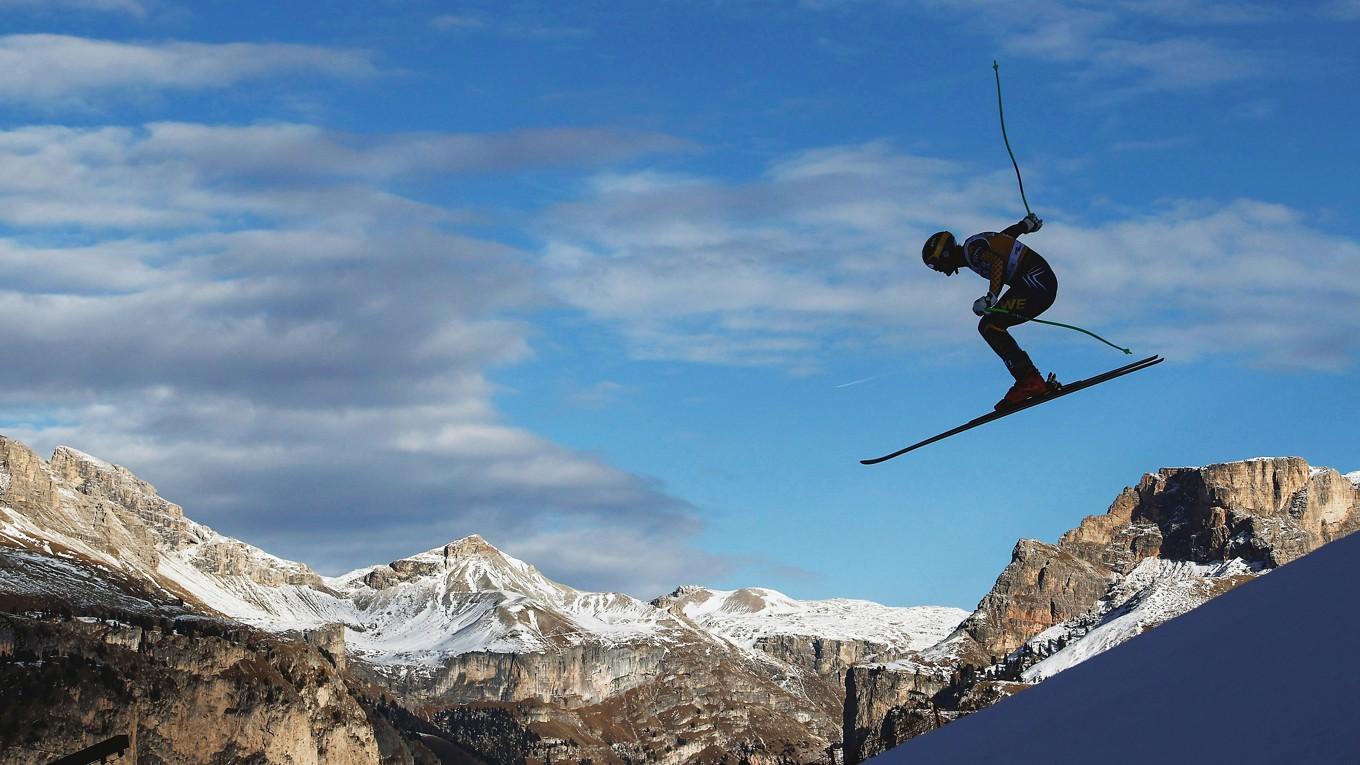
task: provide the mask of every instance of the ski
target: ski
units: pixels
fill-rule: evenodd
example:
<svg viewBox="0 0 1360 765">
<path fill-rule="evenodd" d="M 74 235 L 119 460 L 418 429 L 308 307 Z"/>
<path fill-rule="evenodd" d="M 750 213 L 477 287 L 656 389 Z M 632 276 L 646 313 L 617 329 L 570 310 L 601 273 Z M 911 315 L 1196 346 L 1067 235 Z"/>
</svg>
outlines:
<svg viewBox="0 0 1360 765">
<path fill-rule="evenodd" d="M 1033 397 L 1013 407 L 983 415 L 960 426 L 881 457 L 860 460 L 861 464 L 872 465 L 886 461 L 957 434 L 1075 392 L 1155 365 L 1163 361 L 1162 357 L 1155 355 L 1130 364 L 1089 378 L 1066 384 L 1059 384 L 1056 389 L 1046 395 Z"/>
</svg>

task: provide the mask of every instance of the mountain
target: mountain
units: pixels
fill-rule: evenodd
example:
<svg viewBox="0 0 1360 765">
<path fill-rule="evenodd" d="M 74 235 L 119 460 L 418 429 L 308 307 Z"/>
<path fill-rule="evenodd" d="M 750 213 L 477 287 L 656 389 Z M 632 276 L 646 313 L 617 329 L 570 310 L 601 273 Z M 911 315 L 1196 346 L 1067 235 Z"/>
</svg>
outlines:
<svg viewBox="0 0 1360 765">
<path fill-rule="evenodd" d="M 1117 646 L 1238 586 L 1360 528 L 1360 472 L 1347 475 L 1293 457 L 1255 459 L 1198 468 L 1165 468 L 1122 491 L 1105 514 L 1087 518 L 1053 545 L 1033 540 L 1017 542 L 1011 561 L 971 615 L 946 639 L 906 661 L 861 664 L 848 672 L 844 739 L 847 762 L 856 762 L 988 706 Z"/>
<path fill-rule="evenodd" d="M 551 580 L 476 535 L 400 560 L 328 578 L 196 523 L 128 470 L 63 446 L 46 462 L 15 441 L 0 437 L 0 600 L 11 613 L 54 610 L 120 619 L 169 619 L 172 632 L 187 613 L 232 620 L 279 635 L 305 635 L 350 681 L 383 689 L 431 719 L 452 719 L 469 705 L 502 707 L 536 736 L 540 754 L 605 762 L 642 761 L 676 763 L 720 760 L 732 754 L 752 762 L 812 761 L 839 741 L 846 668 L 859 661 L 900 659 L 948 634 L 967 612 L 944 608 L 895 609 L 861 601 L 796 601 L 771 590 L 712 591 L 689 586 L 650 604 L 619 593 L 585 593 Z"/>
<path fill-rule="evenodd" d="M 1344 475 L 1291 456 L 1159 471 L 1121 492 L 1105 514 L 1088 517 L 1054 544 L 1021 539 L 994 585 L 972 613 L 933 607 L 900 609 L 854 600 L 799 601 L 769 589 L 716 590 L 688 585 L 648 603 L 621 594 L 584 592 L 556 582 L 475 535 L 399 560 L 329 578 L 195 523 L 128 470 L 62 446 L 45 462 L 19 443 L 0 437 L 0 682 L 26 703 L 0 705 L 0 740 L 29 749 L 0 749 L 0 763 L 32 761 L 33 751 L 70 751 L 94 732 L 140 730 L 149 753 L 174 761 L 179 741 L 202 741 L 218 759 L 275 762 L 533 762 L 569 759 L 602 763 L 821 762 L 862 760 L 1037 686 L 1042 689 L 1245 582 L 1250 582 L 1360 527 L 1360 473 Z"/>
<path fill-rule="evenodd" d="M 1360 534 L 1334 542 L 1056 676 L 1031 689 L 873 759 L 875 765 L 1006 762 L 1014 765 L 1127 764 L 1158 762 L 1304 763 L 1326 765 L 1360 762 L 1360 748 L 1355 701 L 1360 695 L 1360 671 L 1355 668 L 1354 644 L 1360 632 L 1360 596 L 1352 584 L 1360 564 Z"/>
</svg>

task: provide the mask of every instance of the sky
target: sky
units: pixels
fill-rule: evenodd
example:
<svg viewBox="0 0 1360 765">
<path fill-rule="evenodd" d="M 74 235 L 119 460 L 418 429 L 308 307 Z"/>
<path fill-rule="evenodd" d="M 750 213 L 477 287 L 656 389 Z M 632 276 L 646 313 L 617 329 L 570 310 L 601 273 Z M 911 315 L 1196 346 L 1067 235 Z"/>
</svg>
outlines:
<svg viewBox="0 0 1360 765">
<path fill-rule="evenodd" d="M 896 605 L 975 606 L 1022 537 L 1053 541 L 1154 469 L 1283 454 L 1356 471 L 1360 279 L 1355 86 L 1360 5 L 1352 0 L 1301 2 L 878 0 L 437 3 L 414 0 L 319 3 L 0 0 L 0 432 L 47 453 L 61 443 L 128 467 L 200 522 L 329 575 L 410 555 L 474 533 L 570 586 L 653 597 L 685 584 L 770 587 L 799 598 L 854 597 Z M 999 125 L 994 61 L 999 61 L 1008 136 L 1042 230 L 1025 238 L 1057 271 L 1060 294 L 1044 318 L 1081 326 L 1166 363 L 869 468 L 860 463 L 986 413 L 1012 381 L 978 336 L 971 306 L 987 285 L 968 271 L 949 279 L 923 268 L 919 248 L 933 231 L 996 231 L 1026 214 Z M 1126 356 L 1077 332 L 1032 324 L 1013 332 L 1042 370 L 1072 381 L 1125 363 Z"/>
</svg>

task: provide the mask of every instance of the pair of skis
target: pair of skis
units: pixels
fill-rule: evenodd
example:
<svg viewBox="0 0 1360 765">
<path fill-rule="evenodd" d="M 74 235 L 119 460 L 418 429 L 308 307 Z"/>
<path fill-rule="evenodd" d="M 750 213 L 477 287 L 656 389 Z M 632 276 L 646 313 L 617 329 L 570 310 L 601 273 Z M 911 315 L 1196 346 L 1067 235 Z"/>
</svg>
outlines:
<svg viewBox="0 0 1360 765">
<path fill-rule="evenodd" d="M 1162 357 L 1155 355 L 1130 364 L 1089 378 L 1066 384 L 1054 383 L 1047 394 L 1030 398 L 1016 405 L 981 416 L 960 426 L 884 456 L 862 460 L 861 464 L 870 465 L 881 463 L 925 446 L 971 429 L 1092 386 L 1153 366 L 1163 361 Z"/>
</svg>

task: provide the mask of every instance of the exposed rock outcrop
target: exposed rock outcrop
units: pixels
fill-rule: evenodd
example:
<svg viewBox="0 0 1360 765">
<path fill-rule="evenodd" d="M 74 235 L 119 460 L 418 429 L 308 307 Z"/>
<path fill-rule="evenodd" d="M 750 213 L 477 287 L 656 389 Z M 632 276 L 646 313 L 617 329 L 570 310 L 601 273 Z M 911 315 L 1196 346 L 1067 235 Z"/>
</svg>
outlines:
<svg viewBox="0 0 1360 765">
<path fill-rule="evenodd" d="M 40 620 L 0 614 L 0 629 L 10 650 L 0 660 L 0 686 L 5 687 L 5 702 L 0 708 L 0 763 L 17 765 L 54 759 L 114 735 L 131 734 L 142 762 L 244 762 L 310 764 L 372 765 L 383 761 L 372 721 L 341 673 L 316 650 L 235 625 L 192 617 L 145 629 L 134 625 Z M 412 744 L 398 736 L 392 744 L 406 755 L 389 761 L 416 762 Z"/>
<path fill-rule="evenodd" d="M 1255 575 L 1284 564 L 1360 528 L 1360 485 L 1332 469 L 1311 467 L 1302 458 L 1290 457 L 1247 460 L 1198 468 L 1168 468 L 1144 476 L 1137 485 L 1122 491 L 1105 514 L 1086 518 L 1053 545 L 1031 540 L 1017 542 L 1010 562 L 975 610 L 952 635 L 924 654 L 929 660 L 956 667 L 946 688 L 912 697 L 910 675 L 897 682 L 878 676 L 893 668 L 855 668 L 850 675 L 855 705 L 847 698 L 845 732 L 847 762 L 856 762 L 920 732 L 902 723 L 927 717 L 945 722 L 1023 687 L 1022 678 L 1041 679 L 1040 662 L 1048 662 L 1057 671 L 1196 606 Z"/>
</svg>

